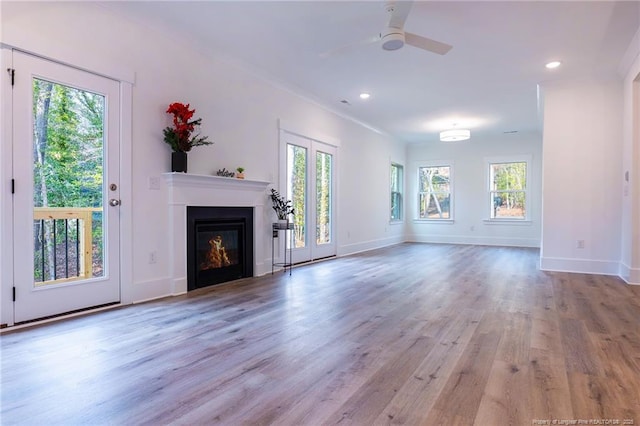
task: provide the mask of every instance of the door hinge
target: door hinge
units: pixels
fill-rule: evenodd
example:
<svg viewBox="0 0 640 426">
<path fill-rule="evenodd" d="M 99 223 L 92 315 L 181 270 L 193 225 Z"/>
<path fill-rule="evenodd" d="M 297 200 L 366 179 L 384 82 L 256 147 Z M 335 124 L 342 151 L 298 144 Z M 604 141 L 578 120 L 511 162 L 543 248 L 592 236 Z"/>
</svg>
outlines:
<svg viewBox="0 0 640 426">
<path fill-rule="evenodd" d="M 14 303 L 16 300 L 16 288 L 15 285 L 12 289 L 12 297 Z"/>
<path fill-rule="evenodd" d="M 11 193 L 14 194 L 15 192 L 15 180 L 13 179 L 11 179 Z"/>
<path fill-rule="evenodd" d="M 8 68 L 7 71 L 9 73 L 11 80 L 11 86 L 14 86 L 15 82 L 15 69 L 11 68 Z"/>
</svg>

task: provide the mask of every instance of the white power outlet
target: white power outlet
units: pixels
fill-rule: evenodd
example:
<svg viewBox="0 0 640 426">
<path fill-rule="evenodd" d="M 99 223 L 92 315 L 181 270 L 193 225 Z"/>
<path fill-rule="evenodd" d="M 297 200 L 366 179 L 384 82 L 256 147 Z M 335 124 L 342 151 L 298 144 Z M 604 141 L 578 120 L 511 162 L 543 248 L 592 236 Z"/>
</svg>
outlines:
<svg viewBox="0 0 640 426">
<path fill-rule="evenodd" d="M 575 246 L 579 249 L 584 249 L 585 247 L 585 240 L 577 240 L 577 245 Z"/>
<path fill-rule="evenodd" d="M 157 263 L 157 252 L 155 251 L 151 251 L 149 254 L 149 264 L 153 264 Z"/>
</svg>

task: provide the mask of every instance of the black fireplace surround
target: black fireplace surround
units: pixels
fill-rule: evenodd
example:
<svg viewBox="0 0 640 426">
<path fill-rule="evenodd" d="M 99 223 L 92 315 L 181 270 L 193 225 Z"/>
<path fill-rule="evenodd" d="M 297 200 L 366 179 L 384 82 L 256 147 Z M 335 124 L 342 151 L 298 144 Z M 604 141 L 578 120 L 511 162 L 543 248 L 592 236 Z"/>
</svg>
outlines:
<svg viewBox="0 0 640 426">
<path fill-rule="evenodd" d="M 187 206 L 187 287 L 188 291 L 241 278 L 253 276 L 253 207 L 211 207 Z"/>
</svg>

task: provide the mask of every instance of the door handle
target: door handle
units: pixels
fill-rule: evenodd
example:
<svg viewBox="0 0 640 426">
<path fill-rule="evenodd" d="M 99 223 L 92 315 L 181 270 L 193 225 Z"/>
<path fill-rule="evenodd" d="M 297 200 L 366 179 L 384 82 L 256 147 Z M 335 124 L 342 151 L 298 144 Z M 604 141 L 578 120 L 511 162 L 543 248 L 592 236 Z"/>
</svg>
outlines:
<svg viewBox="0 0 640 426">
<path fill-rule="evenodd" d="M 112 206 L 119 206 L 121 203 L 121 201 L 117 199 L 110 199 L 109 204 Z"/>
</svg>

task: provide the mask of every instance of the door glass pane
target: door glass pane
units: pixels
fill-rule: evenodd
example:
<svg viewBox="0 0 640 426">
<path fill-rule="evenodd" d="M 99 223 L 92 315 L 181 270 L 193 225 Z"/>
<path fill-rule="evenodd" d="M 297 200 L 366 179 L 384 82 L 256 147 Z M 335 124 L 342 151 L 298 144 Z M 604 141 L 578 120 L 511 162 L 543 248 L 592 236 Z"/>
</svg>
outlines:
<svg viewBox="0 0 640 426">
<path fill-rule="evenodd" d="M 33 79 L 33 114 L 34 234 L 34 282 L 39 286 L 104 276 L 103 181 L 104 116 L 105 106 L 104 96 L 40 79 Z"/>
<path fill-rule="evenodd" d="M 318 151 L 316 154 L 316 242 L 318 245 L 323 244 L 327 244 L 331 242 L 331 209 L 332 199 L 331 188 L 332 184 L 331 180 L 332 170 L 332 155 Z"/>
<path fill-rule="evenodd" d="M 306 188 L 307 177 L 306 173 L 307 167 L 307 149 L 296 145 L 288 144 L 287 147 L 287 199 L 291 199 L 294 209 L 294 248 L 302 248 L 306 246 L 306 203 L 307 199 Z"/>
</svg>

